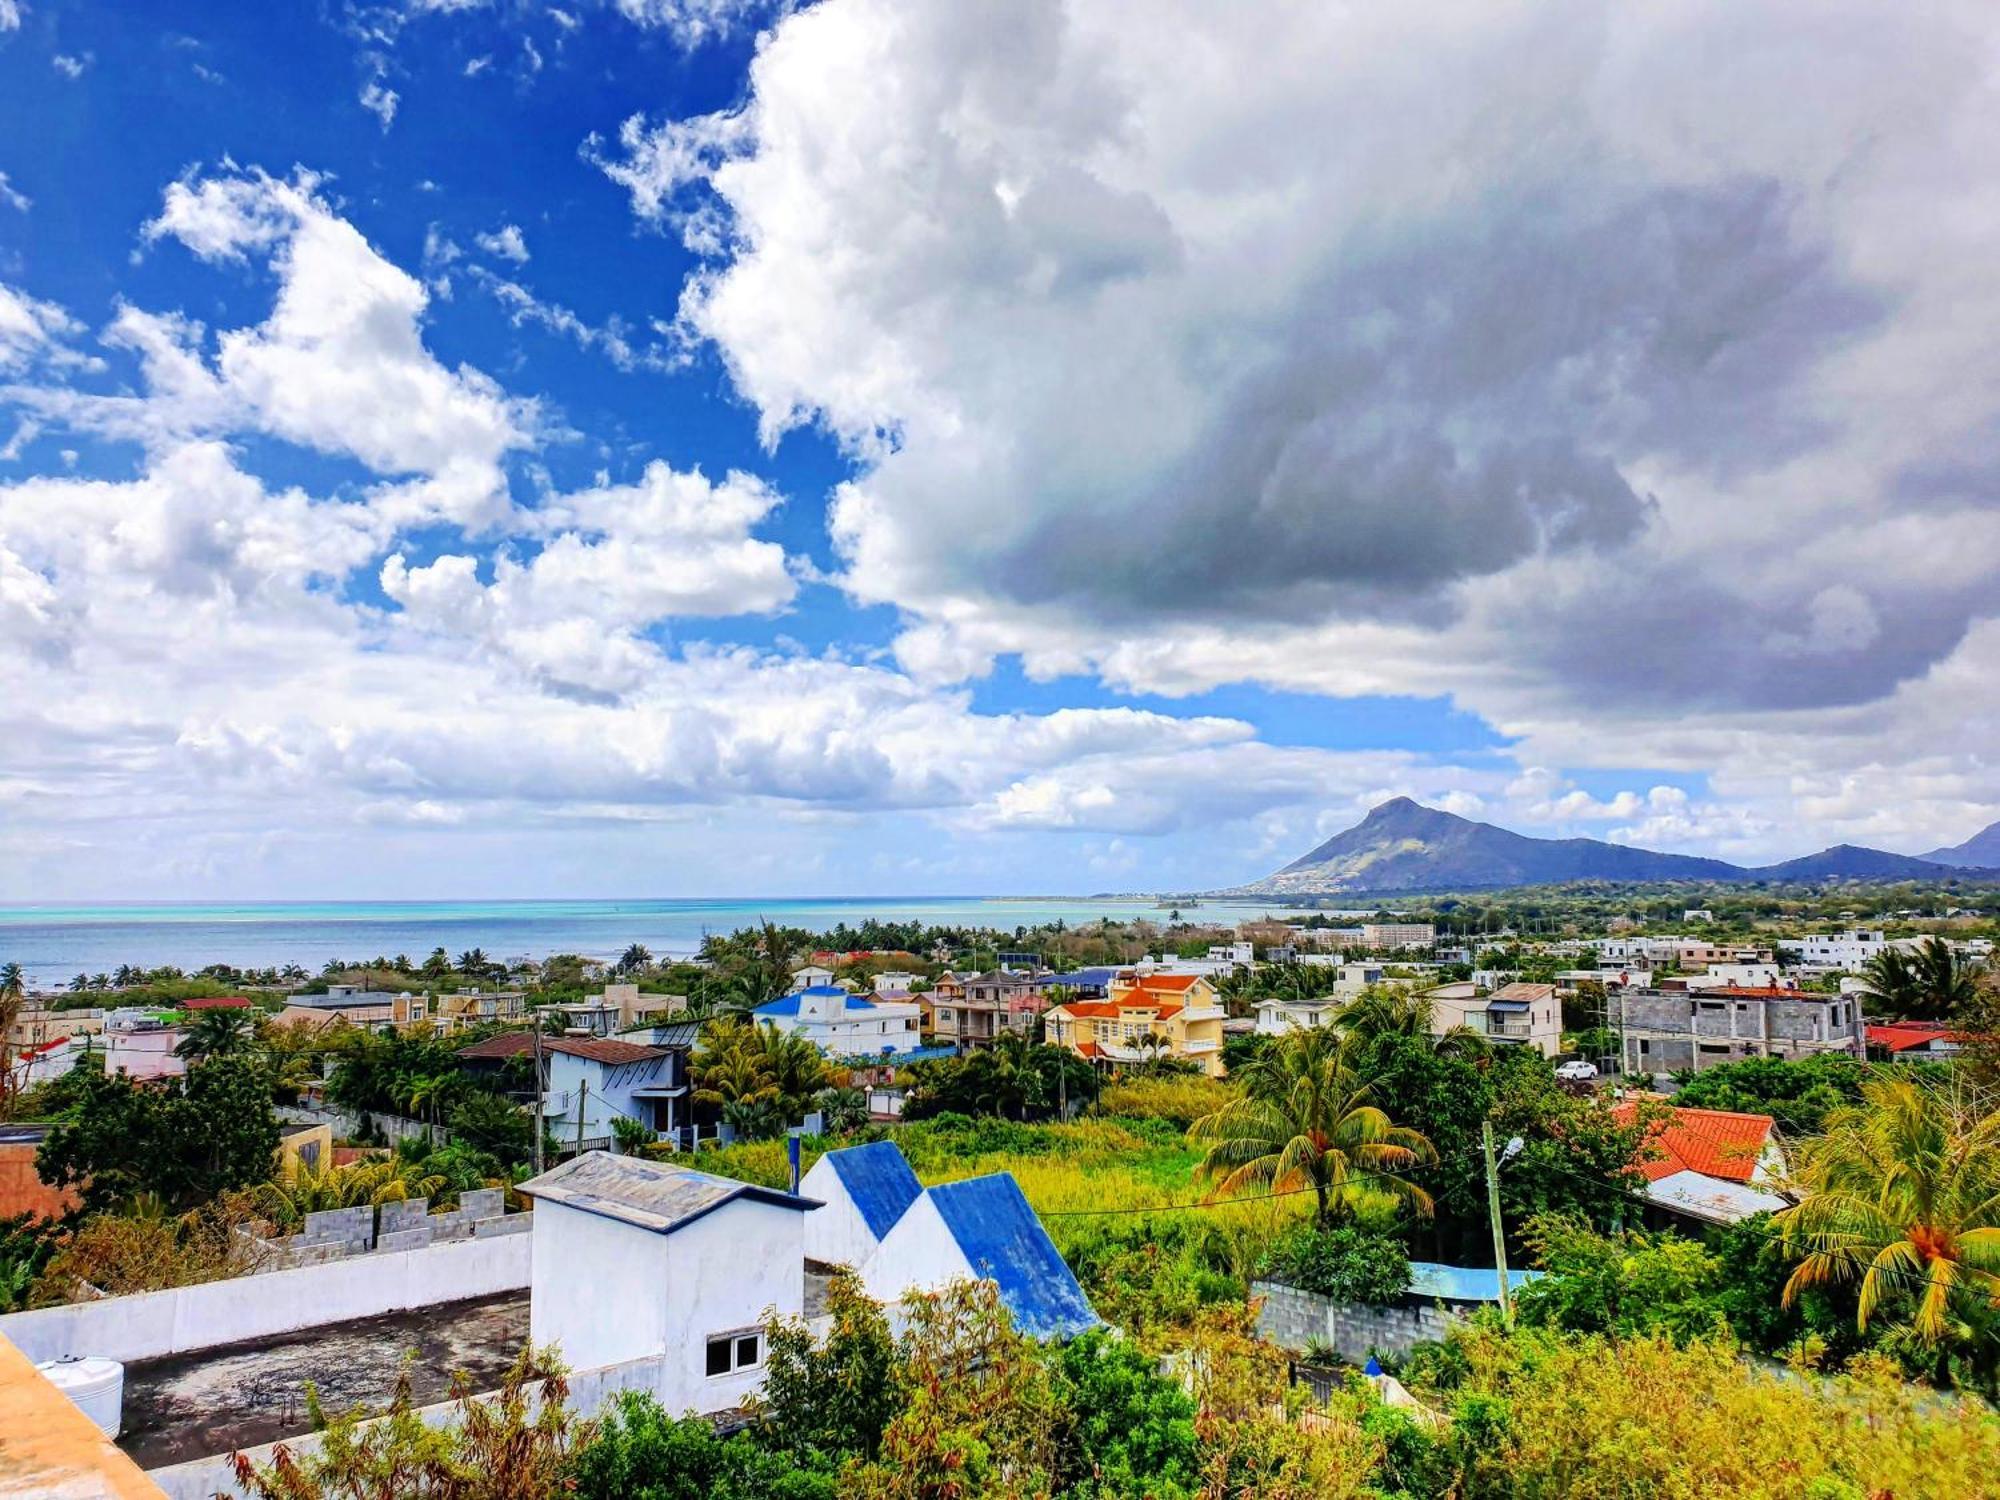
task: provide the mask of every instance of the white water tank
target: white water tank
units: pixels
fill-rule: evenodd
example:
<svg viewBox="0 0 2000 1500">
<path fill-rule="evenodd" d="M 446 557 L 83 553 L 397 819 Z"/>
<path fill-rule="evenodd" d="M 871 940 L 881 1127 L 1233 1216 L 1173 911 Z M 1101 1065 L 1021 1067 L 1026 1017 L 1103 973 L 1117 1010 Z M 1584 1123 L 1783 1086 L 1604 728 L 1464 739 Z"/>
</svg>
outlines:
<svg viewBox="0 0 2000 1500">
<path fill-rule="evenodd" d="M 37 1368 L 82 1411 L 108 1437 L 116 1439 L 122 1426 L 122 1393 L 124 1370 L 120 1362 L 100 1357 L 72 1357 L 38 1364 Z"/>
</svg>

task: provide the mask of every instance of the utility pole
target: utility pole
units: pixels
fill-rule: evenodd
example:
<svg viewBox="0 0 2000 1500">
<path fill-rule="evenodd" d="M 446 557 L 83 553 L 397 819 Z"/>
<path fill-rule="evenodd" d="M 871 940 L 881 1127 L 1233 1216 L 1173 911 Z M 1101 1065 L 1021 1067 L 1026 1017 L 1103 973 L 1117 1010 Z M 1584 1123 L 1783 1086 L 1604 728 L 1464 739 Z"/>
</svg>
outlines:
<svg viewBox="0 0 2000 1500">
<path fill-rule="evenodd" d="M 534 1096 L 533 1147 L 533 1162 L 535 1174 L 540 1177 L 544 1169 L 544 1142 L 546 1131 L 544 1104 L 543 1062 L 541 1021 L 531 1007 L 533 1051 Z"/>
<path fill-rule="evenodd" d="M 584 1129 L 588 1090 L 587 1078 L 580 1078 L 577 1099 L 576 1151 L 579 1156 L 583 1151 Z M 1497 1226 L 1497 1195 L 1494 1200 Z M 1490 1139 L 1489 1141 L 1489 1160 L 1490 1158 Z"/>
<path fill-rule="evenodd" d="M 1498 1167 L 1495 1154 L 1493 1130 L 1490 1120 L 1482 1121 L 1482 1146 L 1497 1279 L 1498 1297 L 1504 1325 L 1511 1331 L 1513 1320 L 1499 1188 Z"/>
</svg>

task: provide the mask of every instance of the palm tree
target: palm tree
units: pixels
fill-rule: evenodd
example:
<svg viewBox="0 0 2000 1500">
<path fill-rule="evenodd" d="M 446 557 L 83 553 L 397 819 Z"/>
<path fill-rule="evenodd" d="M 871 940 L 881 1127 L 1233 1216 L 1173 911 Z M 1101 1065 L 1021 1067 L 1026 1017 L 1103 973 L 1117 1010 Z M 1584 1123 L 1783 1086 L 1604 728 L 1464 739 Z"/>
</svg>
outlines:
<svg viewBox="0 0 2000 1500">
<path fill-rule="evenodd" d="M 1785 1304 L 1812 1287 L 1860 1281 L 1856 1323 L 1864 1330 L 1885 1300 L 1900 1293 L 1916 1299 L 1912 1330 L 1933 1345 L 1952 1331 L 1953 1311 L 1988 1321 L 2000 1303 L 2000 1110 L 1981 1114 L 1962 1099 L 1906 1079 L 1876 1078 L 1862 1084 L 1862 1101 L 1830 1112 L 1824 1135 L 1802 1145 L 1796 1179 L 1807 1196 L 1774 1217 L 1788 1247 L 1803 1257 L 1785 1285 Z"/>
<path fill-rule="evenodd" d="M 1427 996 L 1392 986 L 1370 986 L 1338 1012 L 1331 1023 L 1346 1035 L 1365 1043 L 1383 1035 L 1429 1040 L 1432 1050 L 1443 1055 L 1461 1054 L 1479 1045 L 1478 1034 L 1461 1022 L 1438 1034 L 1433 1028 L 1434 1004 Z"/>
<path fill-rule="evenodd" d="M 1390 1194 L 1426 1217 L 1432 1212 L 1431 1196 L 1399 1174 L 1436 1156 L 1423 1134 L 1393 1123 L 1384 1111 L 1369 1102 L 1369 1090 L 1348 1066 L 1343 1039 L 1328 1029 L 1292 1030 L 1241 1072 L 1244 1094 L 1190 1126 L 1190 1139 L 1207 1147 L 1198 1174 L 1216 1182 L 1210 1201 L 1258 1186 L 1274 1194 L 1312 1189 L 1316 1198 L 1315 1225 L 1326 1228 L 1368 1180 L 1372 1191 Z"/>
<path fill-rule="evenodd" d="M 698 1050 L 691 1056 L 690 1065 L 695 1101 L 720 1108 L 744 1100 L 775 1099 L 779 1092 L 769 1070 L 754 1030 L 747 1022 L 733 1018 L 708 1022 L 703 1029 Z"/>
<path fill-rule="evenodd" d="M 18 962 L 0 963 L 0 1098 L 11 1096 L 15 1083 L 12 1066 L 13 1031 L 25 1000 L 24 977 Z"/>
<path fill-rule="evenodd" d="M 87 992 L 90 987 L 90 976 L 85 973 L 79 973 L 73 977 L 68 986 L 69 991 L 74 994 Z"/>
<path fill-rule="evenodd" d="M 637 943 L 629 945 L 615 965 L 615 971 L 622 975 L 628 975 L 644 971 L 652 963 L 652 955 L 646 947 Z"/>
<path fill-rule="evenodd" d="M 256 1038 L 257 1019 L 250 1010 L 237 1008 L 210 1008 L 198 1012 L 175 1051 L 175 1056 L 184 1059 L 202 1059 L 239 1053 L 247 1049 Z"/>
<path fill-rule="evenodd" d="M 90 988 L 94 991 L 103 991 L 113 987 L 113 983 L 110 977 L 100 972 L 91 977 Z"/>
<path fill-rule="evenodd" d="M 488 966 L 488 960 L 482 949 L 476 947 L 460 954 L 457 961 L 457 967 L 461 973 L 470 976 L 482 974 Z"/>
</svg>

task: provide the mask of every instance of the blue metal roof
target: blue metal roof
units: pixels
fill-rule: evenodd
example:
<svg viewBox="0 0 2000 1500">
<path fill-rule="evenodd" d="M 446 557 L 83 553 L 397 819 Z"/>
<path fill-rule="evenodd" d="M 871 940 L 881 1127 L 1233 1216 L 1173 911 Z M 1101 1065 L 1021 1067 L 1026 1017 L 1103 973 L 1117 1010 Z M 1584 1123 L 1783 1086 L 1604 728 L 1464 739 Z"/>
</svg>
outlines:
<svg viewBox="0 0 2000 1500">
<path fill-rule="evenodd" d="M 898 1147 L 892 1142 L 882 1141 L 828 1152 L 826 1157 L 876 1240 L 880 1240 L 897 1223 L 912 1203 L 922 1194 L 923 1188 Z"/>
<path fill-rule="evenodd" d="M 837 1063 L 881 1065 L 887 1063 L 900 1064 L 959 1056 L 957 1048 L 952 1046 L 933 1046 L 907 1049 L 898 1051 L 886 1047 L 873 1052 L 827 1052 L 828 1056 Z"/>
<path fill-rule="evenodd" d="M 1102 1323 L 1012 1176 L 1004 1173 L 934 1186 L 927 1193 L 976 1275 L 993 1279 L 1017 1329 L 1035 1338 L 1073 1337 Z"/>
<path fill-rule="evenodd" d="M 875 1007 L 873 1002 L 853 994 L 838 986 L 815 986 L 776 999 L 754 1009 L 752 1014 L 761 1017 L 798 1016 L 799 1002 L 804 996 L 844 996 L 846 1011 L 850 1013 L 872 1011 Z"/>
<path fill-rule="evenodd" d="M 1428 1262 L 1410 1262 L 1411 1280 L 1408 1294 L 1420 1298 L 1467 1302 L 1498 1302 L 1498 1278 L 1495 1268 L 1468 1268 Z M 1515 1290 L 1540 1276 L 1540 1272 L 1521 1270 L 1509 1272 L 1509 1289 Z"/>
</svg>

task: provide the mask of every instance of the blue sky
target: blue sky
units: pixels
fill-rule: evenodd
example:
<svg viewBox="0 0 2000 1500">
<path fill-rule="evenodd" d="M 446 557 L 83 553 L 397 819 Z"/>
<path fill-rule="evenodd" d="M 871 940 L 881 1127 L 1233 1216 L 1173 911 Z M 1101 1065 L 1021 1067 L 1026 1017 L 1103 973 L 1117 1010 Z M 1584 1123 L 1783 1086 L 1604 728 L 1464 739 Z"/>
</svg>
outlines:
<svg viewBox="0 0 2000 1500">
<path fill-rule="evenodd" d="M 0 0 L 0 727 L 0 812 L 14 828 L 0 898 L 1089 891 L 1221 885 L 1257 876 L 1397 793 L 1517 827 L 1758 860 L 1845 839 L 1913 850 L 1958 840 L 2000 812 L 1989 754 L 1999 565 L 1984 366 L 1951 332 L 1992 247 L 1977 215 L 1927 245 L 1894 226 L 1980 201 L 1978 162 L 1953 144 L 1994 113 L 1991 86 L 1951 66 L 1976 16 L 1894 31 L 1886 13 L 1772 30 L 1769 45 L 1846 83 L 1803 131 L 1747 62 L 1702 94 L 1712 59 L 1753 55 L 1726 7 L 1693 7 L 1672 37 L 1590 4 L 1561 32 L 1499 9 L 1456 31 L 1271 4 L 1296 73 L 1192 9 L 1143 36 L 1088 0 L 914 14 L 871 0 L 783 8 L 735 0 L 147 6 L 144 19 L 61 0 Z M 1958 542 L 1944 559 L 1910 535 L 1913 513 Z M 1174 52 L 1208 70 L 1176 96 Z M 1478 145 L 1442 115 L 1485 120 Z"/>
</svg>

